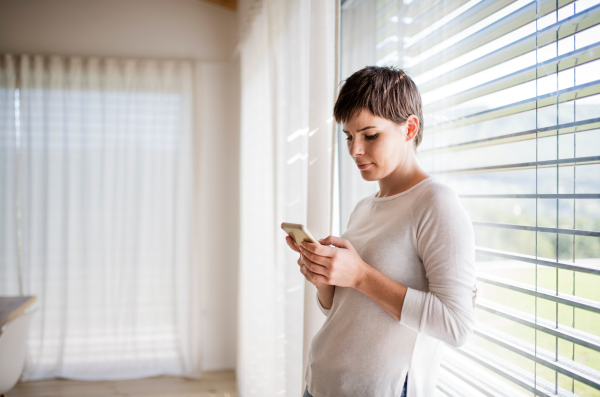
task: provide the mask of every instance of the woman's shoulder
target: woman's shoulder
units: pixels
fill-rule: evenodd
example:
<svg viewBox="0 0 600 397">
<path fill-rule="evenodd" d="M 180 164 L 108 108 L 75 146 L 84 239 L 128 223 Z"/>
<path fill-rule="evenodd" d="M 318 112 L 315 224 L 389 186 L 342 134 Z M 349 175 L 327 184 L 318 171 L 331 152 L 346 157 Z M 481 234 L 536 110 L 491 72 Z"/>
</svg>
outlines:
<svg viewBox="0 0 600 397">
<path fill-rule="evenodd" d="M 454 188 L 442 180 L 437 177 L 430 177 L 426 179 L 428 179 L 429 183 L 425 184 L 421 190 L 420 188 L 420 197 L 450 197 L 456 197 L 458 196 Z"/>
<path fill-rule="evenodd" d="M 434 238 L 459 238 L 465 241 L 474 241 L 473 228 L 470 217 L 457 192 L 451 186 L 436 178 L 419 192 L 420 194 L 413 202 L 411 208 L 411 220 L 416 233 L 417 239 L 427 236 L 438 236 Z"/>
<path fill-rule="evenodd" d="M 456 191 L 449 185 L 436 177 L 431 177 L 429 183 L 425 184 L 419 191 L 412 203 L 412 212 L 436 212 L 448 210 L 458 205 L 462 208 L 459 197 Z"/>
</svg>

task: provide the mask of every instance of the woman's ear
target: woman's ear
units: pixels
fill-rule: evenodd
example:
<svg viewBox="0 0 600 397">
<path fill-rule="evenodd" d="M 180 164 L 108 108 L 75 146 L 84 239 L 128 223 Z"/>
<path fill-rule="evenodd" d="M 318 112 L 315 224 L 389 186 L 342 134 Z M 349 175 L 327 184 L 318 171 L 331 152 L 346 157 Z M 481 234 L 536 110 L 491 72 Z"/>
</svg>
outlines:
<svg viewBox="0 0 600 397">
<path fill-rule="evenodd" d="M 412 140 L 416 135 L 419 129 L 419 121 L 417 117 L 413 115 L 411 115 L 407 118 L 406 123 L 406 131 L 407 136 L 406 137 L 406 141 Z"/>
</svg>

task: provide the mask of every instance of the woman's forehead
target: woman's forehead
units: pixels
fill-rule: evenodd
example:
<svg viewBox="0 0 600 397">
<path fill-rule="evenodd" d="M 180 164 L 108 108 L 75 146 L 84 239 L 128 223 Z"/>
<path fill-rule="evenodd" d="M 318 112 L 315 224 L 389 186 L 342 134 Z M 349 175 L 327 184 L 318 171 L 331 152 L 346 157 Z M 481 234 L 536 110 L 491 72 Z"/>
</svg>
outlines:
<svg viewBox="0 0 600 397">
<path fill-rule="evenodd" d="M 349 120 L 342 123 L 342 128 L 344 132 L 360 132 L 372 128 L 387 128 L 392 127 L 394 123 L 384 118 L 375 115 L 369 111 L 370 110 L 365 109 Z"/>
</svg>

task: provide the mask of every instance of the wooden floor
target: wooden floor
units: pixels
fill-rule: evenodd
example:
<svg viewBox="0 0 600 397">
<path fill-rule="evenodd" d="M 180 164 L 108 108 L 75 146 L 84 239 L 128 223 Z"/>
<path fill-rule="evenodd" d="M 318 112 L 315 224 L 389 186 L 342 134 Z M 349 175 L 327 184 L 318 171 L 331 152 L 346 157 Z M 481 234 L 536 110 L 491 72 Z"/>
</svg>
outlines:
<svg viewBox="0 0 600 397">
<path fill-rule="evenodd" d="M 133 380 L 113 381 L 81 381 L 58 379 L 18 383 L 6 396 L 11 397 L 125 397 L 142 397 L 146 396 L 157 397 L 237 397 L 235 373 L 231 371 L 223 371 L 205 372 L 201 380 L 194 380 L 165 376 Z"/>
</svg>

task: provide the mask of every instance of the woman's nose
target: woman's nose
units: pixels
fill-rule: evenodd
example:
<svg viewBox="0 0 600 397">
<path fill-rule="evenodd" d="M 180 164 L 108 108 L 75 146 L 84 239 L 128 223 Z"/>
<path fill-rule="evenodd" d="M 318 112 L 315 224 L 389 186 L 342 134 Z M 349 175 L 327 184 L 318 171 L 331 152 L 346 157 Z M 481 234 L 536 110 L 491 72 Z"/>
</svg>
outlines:
<svg viewBox="0 0 600 397">
<path fill-rule="evenodd" d="M 360 140 L 361 139 L 353 139 L 351 143 L 349 151 L 350 151 L 350 155 L 353 157 L 364 154 L 364 149 L 363 145 Z"/>
</svg>

